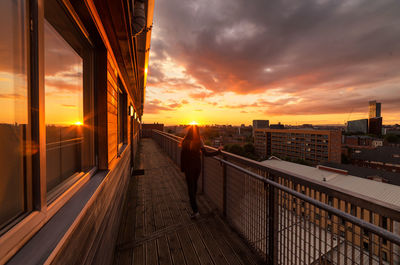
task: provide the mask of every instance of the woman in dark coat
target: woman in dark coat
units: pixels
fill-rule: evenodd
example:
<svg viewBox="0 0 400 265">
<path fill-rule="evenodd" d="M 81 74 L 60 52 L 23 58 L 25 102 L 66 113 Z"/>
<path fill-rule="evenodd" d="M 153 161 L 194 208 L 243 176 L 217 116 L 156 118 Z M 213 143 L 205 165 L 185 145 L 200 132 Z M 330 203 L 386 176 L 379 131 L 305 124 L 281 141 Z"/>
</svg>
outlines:
<svg viewBox="0 0 400 265">
<path fill-rule="evenodd" d="M 203 142 L 200 136 L 199 129 L 196 125 L 192 125 L 189 129 L 181 144 L 181 171 L 185 173 L 191 207 L 193 211 L 191 218 L 197 218 L 199 215 L 198 208 L 196 200 L 197 186 L 197 182 L 200 174 L 201 168 L 201 152 L 206 156 L 214 156 L 220 154 L 222 147 L 221 147 L 216 151 L 212 152 L 205 150 Z"/>
</svg>

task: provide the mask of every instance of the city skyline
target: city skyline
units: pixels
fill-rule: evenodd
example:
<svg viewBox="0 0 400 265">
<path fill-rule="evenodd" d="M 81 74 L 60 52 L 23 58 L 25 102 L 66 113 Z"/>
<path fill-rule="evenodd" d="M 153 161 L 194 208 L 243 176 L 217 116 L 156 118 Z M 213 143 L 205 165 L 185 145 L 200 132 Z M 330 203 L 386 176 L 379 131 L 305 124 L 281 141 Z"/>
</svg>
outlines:
<svg viewBox="0 0 400 265">
<path fill-rule="evenodd" d="M 344 124 L 348 120 L 362 119 L 368 115 L 368 101 L 375 100 L 382 103 L 383 124 L 400 123 L 400 110 L 398 106 L 400 99 L 400 46 L 400 16 L 400 3 L 393 1 L 348 1 L 344 2 L 326 1 L 303 1 L 295 5 L 284 1 L 268 2 L 257 1 L 250 5 L 245 1 L 235 0 L 228 3 L 221 1 L 191 1 L 185 2 L 160 0 L 155 7 L 155 19 L 152 37 L 152 48 L 150 52 L 149 75 L 146 92 L 143 121 L 150 123 L 161 121 L 168 125 L 188 123 L 195 120 L 201 124 L 239 124 L 256 119 L 269 119 L 272 123 L 299 124 L 303 123 L 322 124 Z"/>
</svg>

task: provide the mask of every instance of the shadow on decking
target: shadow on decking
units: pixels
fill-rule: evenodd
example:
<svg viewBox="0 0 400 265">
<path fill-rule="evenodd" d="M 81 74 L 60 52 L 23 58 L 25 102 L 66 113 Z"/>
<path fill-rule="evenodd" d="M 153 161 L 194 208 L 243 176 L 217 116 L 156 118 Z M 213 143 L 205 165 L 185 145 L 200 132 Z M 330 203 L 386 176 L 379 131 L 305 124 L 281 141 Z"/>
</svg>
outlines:
<svg viewBox="0 0 400 265">
<path fill-rule="evenodd" d="M 128 190 L 117 243 L 114 262 L 118 264 L 219 264 L 257 264 L 261 262 L 229 227 L 221 221 L 219 217 L 212 209 L 203 196 L 198 196 L 201 217 L 195 221 L 190 219 L 190 208 L 184 178 L 178 167 L 165 155 L 153 140 L 144 138 L 141 142 L 141 161 L 145 170 L 145 175 L 132 177 Z"/>
</svg>

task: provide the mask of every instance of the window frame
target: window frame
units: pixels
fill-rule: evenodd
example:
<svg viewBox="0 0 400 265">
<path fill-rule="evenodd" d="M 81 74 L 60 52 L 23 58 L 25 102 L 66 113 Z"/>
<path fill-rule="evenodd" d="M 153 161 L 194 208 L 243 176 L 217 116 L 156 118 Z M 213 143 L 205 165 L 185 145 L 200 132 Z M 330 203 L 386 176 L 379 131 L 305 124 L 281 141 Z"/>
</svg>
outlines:
<svg viewBox="0 0 400 265">
<path fill-rule="evenodd" d="M 25 50 L 26 56 L 25 60 L 26 66 L 26 80 L 27 110 L 26 108 L 27 116 L 27 122 L 26 127 L 23 131 L 23 136 L 22 140 L 26 142 L 22 147 L 23 155 L 22 160 L 23 174 L 22 172 L 24 204 L 22 212 L 13 217 L 4 224 L 0 224 L 0 238 L 27 216 L 33 211 L 32 194 L 32 155 L 36 146 L 27 144 L 26 143 L 33 143 L 34 139 L 32 132 L 33 131 L 32 124 L 31 109 L 35 106 L 32 106 L 32 101 L 34 98 L 31 91 L 31 79 L 32 73 L 31 64 L 33 52 L 31 46 L 34 41 L 34 39 L 31 33 L 30 25 L 32 18 L 30 1 L 25 1 L 24 29 L 25 41 Z M 0 247 L 1 245 L 1 239 L 0 241 Z"/>
<path fill-rule="evenodd" d="M 127 136 L 128 132 L 127 128 L 128 118 L 128 101 L 127 94 L 121 81 L 119 77 L 118 80 L 118 86 L 117 91 L 118 89 L 117 102 L 117 151 L 119 155 L 124 149 L 123 147 L 127 144 L 128 137 Z"/>
<path fill-rule="evenodd" d="M 44 79 L 45 75 L 44 68 L 44 11 L 45 0 L 25 0 L 26 6 L 27 62 L 28 115 L 28 127 L 26 131 L 26 139 L 34 143 L 26 146 L 25 201 L 26 208 L 25 212 L 0 231 L 0 263 L 5 263 L 51 218 L 77 192 L 87 183 L 97 170 L 97 157 L 98 149 L 94 130 L 85 130 L 91 139 L 87 142 L 90 159 L 82 162 L 82 170 L 86 171 L 71 185 L 49 203 L 47 199 L 46 182 L 46 127 L 44 117 L 44 100 L 45 96 Z M 87 73 L 83 81 L 83 94 L 84 124 L 95 127 L 97 118 L 92 115 L 95 109 L 95 75 L 99 70 L 94 63 L 96 56 L 101 56 L 104 51 L 93 45 L 85 28 L 68 0 L 61 2 L 57 1 L 52 1 L 62 9 L 65 16 L 87 44 L 83 50 L 88 59 L 84 60 L 83 71 Z M 82 154 L 83 159 L 89 157 Z"/>
<path fill-rule="evenodd" d="M 94 48 L 88 36 L 87 32 L 85 32 L 84 27 L 78 19 L 75 19 L 77 16 L 73 10 L 72 6 L 63 6 L 57 1 L 53 1 L 45 0 L 44 16 L 43 23 L 46 20 L 82 59 L 83 66 L 82 70 L 83 74 L 82 78 L 83 92 L 82 98 L 83 102 L 83 126 L 82 124 L 84 142 L 81 145 L 80 166 L 80 172 L 75 177 L 71 176 L 57 186 L 54 190 L 47 192 L 46 197 L 46 201 L 49 206 L 53 202 L 71 187 L 75 183 L 92 170 L 95 165 L 94 156 L 94 134 L 93 130 L 89 130 L 84 126 L 89 126 L 94 128 L 94 120 L 90 113 L 94 113 L 94 63 Z M 67 29 L 70 35 L 66 37 L 63 33 Z M 46 131 L 46 124 L 43 124 L 43 130 Z M 45 59 L 43 53 L 42 62 Z M 44 84 L 41 89 L 45 90 Z M 46 8 L 46 4 L 51 7 Z M 43 72 L 43 77 L 45 76 L 45 72 Z M 42 52 L 44 53 L 45 47 Z"/>
</svg>

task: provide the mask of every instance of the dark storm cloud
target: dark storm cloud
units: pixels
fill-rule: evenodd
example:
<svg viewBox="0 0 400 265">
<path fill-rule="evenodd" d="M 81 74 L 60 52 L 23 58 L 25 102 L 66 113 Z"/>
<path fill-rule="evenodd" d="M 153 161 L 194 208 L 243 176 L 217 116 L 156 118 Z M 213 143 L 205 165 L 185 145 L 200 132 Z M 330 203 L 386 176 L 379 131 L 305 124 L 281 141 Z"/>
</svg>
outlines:
<svg viewBox="0 0 400 265">
<path fill-rule="evenodd" d="M 319 0 L 285 1 L 237 0 L 225 1 L 209 0 L 199 1 L 159 0 L 155 8 L 155 29 L 157 36 L 152 41 L 152 58 L 150 71 L 156 75 L 154 84 L 151 79 L 148 84 L 160 86 L 170 83 L 166 74 L 155 67 L 168 56 L 185 67 L 187 75 L 193 77 L 200 84 L 216 93 L 230 91 L 242 94 L 261 92 L 279 88 L 281 92 L 300 95 L 305 91 L 312 91 L 317 89 L 336 90 L 351 87 L 361 90 L 368 85 L 382 86 L 400 75 L 400 2 L 396 0 L 369 0 L 339 1 Z M 343 101 L 349 104 L 363 104 L 371 98 L 358 97 L 351 101 Z M 308 93 L 306 101 L 323 100 L 316 95 Z M 324 109 L 324 103 L 320 109 Z"/>
</svg>

